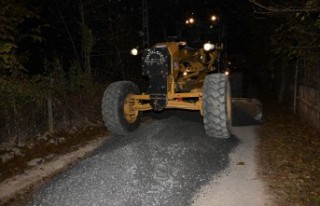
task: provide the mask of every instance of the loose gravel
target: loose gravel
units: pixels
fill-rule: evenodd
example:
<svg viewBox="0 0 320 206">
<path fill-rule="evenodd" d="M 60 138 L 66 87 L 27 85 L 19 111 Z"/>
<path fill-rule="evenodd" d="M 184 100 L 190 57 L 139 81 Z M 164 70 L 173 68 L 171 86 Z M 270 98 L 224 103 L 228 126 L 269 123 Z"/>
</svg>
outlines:
<svg viewBox="0 0 320 206">
<path fill-rule="evenodd" d="M 127 205 L 134 206 L 169 205 L 182 206 L 191 205 L 193 195 L 204 185 L 219 175 L 222 170 L 227 167 L 229 160 L 229 153 L 239 144 L 239 140 L 233 136 L 228 139 L 209 138 L 205 133 L 203 124 L 195 114 L 191 113 L 188 118 L 182 118 L 172 117 L 143 124 L 138 130 L 127 136 L 115 136 L 99 148 L 94 154 L 68 170 L 54 178 L 37 192 L 29 205 L 103 205 L 122 206 Z"/>
</svg>

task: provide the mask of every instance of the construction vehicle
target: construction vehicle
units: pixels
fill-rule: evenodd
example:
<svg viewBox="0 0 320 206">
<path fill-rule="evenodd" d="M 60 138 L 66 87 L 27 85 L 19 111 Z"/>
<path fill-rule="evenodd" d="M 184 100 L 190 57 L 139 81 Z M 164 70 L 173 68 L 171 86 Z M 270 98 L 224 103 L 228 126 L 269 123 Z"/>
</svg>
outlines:
<svg viewBox="0 0 320 206">
<path fill-rule="evenodd" d="M 223 73 L 216 72 L 216 66 L 219 54 L 222 47 L 209 42 L 205 44 L 200 48 L 191 48 L 184 42 L 173 42 L 156 43 L 153 47 L 145 49 L 142 54 L 142 75 L 148 76 L 149 82 L 147 93 L 140 93 L 138 88 L 133 82 L 127 81 L 120 81 L 112 83 L 108 86 L 104 93 L 102 103 L 102 114 L 105 125 L 111 133 L 119 135 L 126 135 L 138 128 L 140 124 L 141 116 L 142 112 L 148 110 L 161 111 L 165 109 L 173 109 L 198 110 L 203 117 L 204 127 L 208 136 L 219 138 L 228 138 L 232 135 L 230 134 L 231 120 L 231 97 L 228 76 Z"/>
</svg>

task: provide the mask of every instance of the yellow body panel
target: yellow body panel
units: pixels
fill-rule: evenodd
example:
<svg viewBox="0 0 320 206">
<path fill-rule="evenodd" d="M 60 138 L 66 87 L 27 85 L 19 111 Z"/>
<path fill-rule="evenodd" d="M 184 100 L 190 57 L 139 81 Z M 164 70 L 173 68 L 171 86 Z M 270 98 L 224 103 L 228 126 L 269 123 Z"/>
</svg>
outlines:
<svg viewBox="0 0 320 206">
<path fill-rule="evenodd" d="M 167 78 L 167 103 L 166 108 L 172 108 L 192 110 L 198 110 L 202 113 L 202 89 L 205 77 L 207 73 L 212 71 L 216 68 L 213 65 L 218 56 L 218 51 L 205 52 L 203 49 L 193 50 L 183 47 L 181 43 L 177 42 L 167 42 L 163 43 L 159 43 L 154 46 L 156 48 L 167 48 L 170 55 L 170 73 Z M 144 111 L 153 109 L 149 103 L 150 95 L 146 94 L 139 95 L 130 95 L 130 102 L 135 102 L 133 107 L 135 111 Z"/>
</svg>

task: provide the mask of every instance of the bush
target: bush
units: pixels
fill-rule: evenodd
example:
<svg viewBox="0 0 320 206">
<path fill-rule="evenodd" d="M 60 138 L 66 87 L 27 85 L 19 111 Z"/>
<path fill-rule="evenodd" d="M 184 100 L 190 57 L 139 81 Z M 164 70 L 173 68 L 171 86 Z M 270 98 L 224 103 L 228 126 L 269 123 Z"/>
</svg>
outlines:
<svg viewBox="0 0 320 206">
<path fill-rule="evenodd" d="M 100 114 L 100 107 L 101 97 L 105 86 L 95 83 L 91 74 L 85 73 L 80 71 L 79 67 L 74 66 L 69 69 L 67 74 L 58 63 L 56 63 L 54 71 L 47 76 L 38 76 L 30 78 L 26 78 L 16 79 L 8 77 L 0 77 L 0 142 L 9 142 L 13 144 L 18 144 L 23 143 L 31 137 L 48 130 L 48 110 L 50 106 L 47 101 L 51 100 L 52 104 L 53 122 L 55 131 L 71 127 L 75 122 L 85 124 L 95 124 L 101 119 Z"/>
</svg>

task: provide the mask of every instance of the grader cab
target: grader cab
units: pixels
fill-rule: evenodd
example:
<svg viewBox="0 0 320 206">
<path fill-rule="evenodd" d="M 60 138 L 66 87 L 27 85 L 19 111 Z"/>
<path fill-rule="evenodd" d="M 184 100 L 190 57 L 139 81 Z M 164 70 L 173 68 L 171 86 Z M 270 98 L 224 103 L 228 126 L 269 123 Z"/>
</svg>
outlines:
<svg viewBox="0 0 320 206">
<path fill-rule="evenodd" d="M 185 42 L 165 42 L 159 43 L 150 48 L 144 50 L 142 56 L 142 75 L 148 76 L 149 82 L 147 93 L 140 93 L 138 88 L 133 82 L 127 81 L 120 81 L 110 84 L 105 91 L 102 102 L 102 113 L 105 124 L 109 131 L 118 135 L 125 135 L 133 131 L 139 127 L 140 123 L 141 113 L 148 110 L 160 111 L 166 109 L 198 110 L 203 117 L 203 121 L 206 132 L 209 136 L 219 138 L 230 138 L 231 116 L 231 102 L 230 87 L 228 77 L 224 74 L 216 72 L 216 66 L 219 53 L 221 49 L 219 46 L 209 43 L 204 44 L 203 48 L 196 49 L 188 47 Z"/>
</svg>

